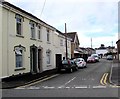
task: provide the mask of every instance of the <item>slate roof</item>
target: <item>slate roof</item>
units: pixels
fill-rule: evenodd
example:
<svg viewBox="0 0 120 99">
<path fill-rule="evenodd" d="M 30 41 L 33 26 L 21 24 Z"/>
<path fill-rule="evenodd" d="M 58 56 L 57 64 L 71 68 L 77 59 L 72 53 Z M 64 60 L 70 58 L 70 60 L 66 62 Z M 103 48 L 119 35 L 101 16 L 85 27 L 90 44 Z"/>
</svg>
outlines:
<svg viewBox="0 0 120 99">
<path fill-rule="evenodd" d="M 71 38 L 73 43 L 75 38 L 76 32 L 70 32 L 66 34 L 68 35 L 67 36 Z"/>
<path fill-rule="evenodd" d="M 63 33 L 54 27 L 48 24 L 37 17 L 30 13 L 12 4 L 4 0 L 0 0 L 0 3 L 1 1 L 2 5 L 6 5 L 14 8 L 14 9 L 18 9 L 17 10 L 22 12 L 23 13 L 24 13 L 29 16 L 37 20 L 50 27 L 54 29 L 59 33 L 60 33 L 60 34 L 65 36 L 64 33 Z"/>
</svg>

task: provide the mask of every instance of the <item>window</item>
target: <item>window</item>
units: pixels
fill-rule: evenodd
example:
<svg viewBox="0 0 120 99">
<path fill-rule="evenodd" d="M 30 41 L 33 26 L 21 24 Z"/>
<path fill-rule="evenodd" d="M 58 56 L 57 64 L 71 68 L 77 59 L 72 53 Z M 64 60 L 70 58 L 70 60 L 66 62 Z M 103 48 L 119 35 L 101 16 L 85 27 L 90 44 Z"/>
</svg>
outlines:
<svg viewBox="0 0 120 99">
<path fill-rule="evenodd" d="M 15 50 L 16 62 L 16 68 L 24 67 L 23 66 L 23 53 L 22 49 L 17 49 Z"/>
<path fill-rule="evenodd" d="M 41 37 L 41 26 L 38 26 L 38 38 L 40 41 Z"/>
<path fill-rule="evenodd" d="M 17 34 L 16 32 L 17 35 L 22 35 L 22 29 L 23 19 L 20 15 L 16 15 L 16 30 Z"/>
<path fill-rule="evenodd" d="M 51 50 L 48 49 L 46 52 L 46 57 L 47 55 L 46 59 L 47 57 L 47 64 L 50 64 L 51 62 Z"/>
<path fill-rule="evenodd" d="M 60 46 L 63 46 L 63 39 L 60 39 Z"/>
<path fill-rule="evenodd" d="M 31 38 L 34 39 L 35 39 L 35 23 L 34 22 L 30 22 L 31 35 Z"/>
<path fill-rule="evenodd" d="M 48 29 L 47 32 L 47 42 L 50 42 L 50 33 Z"/>
</svg>

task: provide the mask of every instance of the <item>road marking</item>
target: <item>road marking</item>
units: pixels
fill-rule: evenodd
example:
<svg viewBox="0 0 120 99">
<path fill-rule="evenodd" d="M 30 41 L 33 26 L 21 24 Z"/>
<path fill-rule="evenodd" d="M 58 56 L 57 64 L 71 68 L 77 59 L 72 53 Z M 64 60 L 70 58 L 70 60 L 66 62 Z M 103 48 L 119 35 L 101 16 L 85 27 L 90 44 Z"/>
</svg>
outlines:
<svg viewBox="0 0 120 99">
<path fill-rule="evenodd" d="M 64 84 L 64 87 L 66 85 L 75 79 L 77 77 L 75 77 L 73 78 Z"/>
<path fill-rule="evenodd" d="M 54 89 L 56 87 L 52 87 L 46 86 L 43 88 L 48 89 Z"/>
<path fill-rule="evenodd" d="M 115 88 L 120 88 L 120 86 L 114 85 L 110 85 L 110 87 Z"/>
<path fill-rule="evenodd" d="M 106 73 L 104 73 L 100 81 L 101 84 L 104 85 L 105 85 L 103 82 L 104 76 L 105 78 Z"/>
<path fill-rule="evenodd" d="M 104 73 L 100 81 L 100 82 L 103 86 L 107 85 L 107 81 L 108 73 Z"/>
<path fill-rule="evenodd" d="M 84 89 L 85 87 L 85 89 L 89 87 L 85 86 L 77 86 L 74 88 L 79 89 Z"/>
<path fill-rule="evenodd" d="M 93 88 L 106 88 L 106 86 L 93 86 Z"/>
<path fill-rule="evenodd" d="M 107 85 L 107 81 L 108 73 L 106 73 L 106 75 L 104 79 L 104 84 Z"/>
<path fill-rule="evenodd" d="M 53 75 L 44 79 L 41 80 L 38 79 L 35 80 L 36 82 L 30 83 L 31 84 L 26 84 L 26 85 L 15 88 L 15 89 L 27 87 L 34 85 L 38 83 L 41 83 L 42 82 L 50 79 L 60 75 L 61 74 L 56 74 L 54 75 Z M 38 80 L 40 81 L 38 81 L 36 80 Z"/>
</svg>

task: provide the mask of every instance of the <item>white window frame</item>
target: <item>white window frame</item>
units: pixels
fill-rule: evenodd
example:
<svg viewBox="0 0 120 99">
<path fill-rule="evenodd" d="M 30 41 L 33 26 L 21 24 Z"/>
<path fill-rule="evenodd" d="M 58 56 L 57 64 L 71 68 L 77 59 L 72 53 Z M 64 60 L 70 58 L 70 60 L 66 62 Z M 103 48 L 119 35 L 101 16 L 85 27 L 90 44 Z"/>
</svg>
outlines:
<svg viewBox="0 0 120 99">
<path fill-rule="evenodd" d="M 16 65 L 15 63 L 16 69 L 23 68 L 23 49 L 19 48 L 16 48 L 15 51 L 15 61 Z M 18 61 L 18 59 L 19 59 L 19 60 Z"/>
<path fill-rule="evenodd" d="M 47 29 L 47 42 L 50 42 L 50 30 Z"/>
<path fill-rule="evenodd" d="M 17 14 L 16 15 L 16 35 L 22 36 L 23 34 L 23 17 Z M 20 27 L 19 28 L 19 26 L 20 26 Z M 20 29 L 20 30 L 19 31 L 19 29 Z"/>
<path fill-rule="evenodd" d="M 31 35 L 31 39 L 35 39 L 36 37 L 35 33 L 35 29 L 36 25 L 35 27 L 35 22 L 30 21 L 30 27 Z"/>
<path fill-rule="evenodd" d="M 51 63 L 51 50 L 48 49 L 46 52 L 46 61 L 47 65 L 50 65 Z"/>
<path fill-rule="evenodd" d="M 63 46 L 63 39 L 60 39 L 60 46 Z"/>
<path fill-rule="evenodd" d="M 38 36 L 38 40 L 41 40 L 41 26 L 39 24 L 37 28 L 38 28 L 38 34 L 37 32 Z"/>
</svg>

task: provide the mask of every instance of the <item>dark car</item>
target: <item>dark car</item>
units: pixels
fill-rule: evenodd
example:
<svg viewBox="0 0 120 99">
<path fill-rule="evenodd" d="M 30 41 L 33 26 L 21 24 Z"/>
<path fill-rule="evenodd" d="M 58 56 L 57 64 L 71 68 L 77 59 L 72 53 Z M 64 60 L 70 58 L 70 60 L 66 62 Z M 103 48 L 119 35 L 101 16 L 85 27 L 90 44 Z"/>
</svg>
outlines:
<svg viewBox="0 0 120 99">
<path fill-rule="evenodd" d="M 74 60 L 62 60 L 61 62 L 60 71 L 64 71 L 62 70 L 70 72 L 77 71 L 78 70 L 78 66 L 76 64 Z"/>
</svg>

